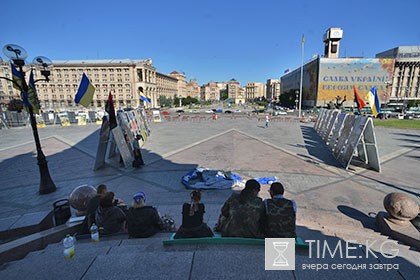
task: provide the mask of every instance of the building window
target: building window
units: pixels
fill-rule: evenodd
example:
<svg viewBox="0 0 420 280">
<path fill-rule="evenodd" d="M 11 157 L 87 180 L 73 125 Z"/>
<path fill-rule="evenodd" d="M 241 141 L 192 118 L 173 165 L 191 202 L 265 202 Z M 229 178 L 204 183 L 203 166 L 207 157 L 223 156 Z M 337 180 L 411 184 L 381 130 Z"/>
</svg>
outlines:
<svg viewBox="0 0 420 280">
<path fill-rule="evenodd" d="M 331 53 L 337 53 L 337 44 L 331 44 Z"/>
</svg>

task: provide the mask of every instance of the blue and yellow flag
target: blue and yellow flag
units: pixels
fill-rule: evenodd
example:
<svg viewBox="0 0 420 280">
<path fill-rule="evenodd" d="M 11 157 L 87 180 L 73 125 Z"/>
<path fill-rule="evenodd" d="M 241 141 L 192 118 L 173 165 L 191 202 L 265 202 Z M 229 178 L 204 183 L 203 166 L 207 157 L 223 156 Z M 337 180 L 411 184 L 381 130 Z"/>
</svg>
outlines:
<svg viewBox="0 0 420 280">
<path fill-rule="evenodd" d="M 33 70 L 32 69 L 30 75 L 29 79 L 29 83 L 27 95 L 27 100 L 30 104 L 33 110 L 33 113 L 38 114 L 39 114 L 39 102 L 36 90 L 33 72 Z"/>
<path fill-rule="evenodd" d="M 89 107 L 92 101 L 94 92 L 95 92 L 95 88 L 90 82 L 87 76 L 83 73 L 82 79 L 78 90 L 75 97 L 75 103 L 79 104 L 85 107 Z"/>
<path fill-rule="evenodd" d="M 144 91 L 139 90 L 140 98 L 142 100 L 146 102 L 151 103 L 151 99 L 148 97 L 147 96 L 147 95 L 142 92 Z"/>
<path fill-rule="evenodd" d="M 31 103 L 30 105 L 28 98 L 28 94 L 27 93 L 22 91 L 22 95 L 23 107 L 25 111 L 29 113 L 29 107 L 31 107 Z"/>
<path fill-rule="evenodd" d="M 367 99 L 371 108 L 372 112 L 375 117 L 377 117 L 380 112 L 381 112 L 379 98 L 378 98 L 376 86 L 372 88 L 368 94 Z"/>
<path fill-rule="evenodd" d="M 15 66 L 11 63 L 12 75 L 13 84 L 13 88 L 18 89 L 16 90 L 24 91 L 25 89 L 25 85 L 24 87 L 25 82 L 23 74 L 17 70 Z"/>
</svg>

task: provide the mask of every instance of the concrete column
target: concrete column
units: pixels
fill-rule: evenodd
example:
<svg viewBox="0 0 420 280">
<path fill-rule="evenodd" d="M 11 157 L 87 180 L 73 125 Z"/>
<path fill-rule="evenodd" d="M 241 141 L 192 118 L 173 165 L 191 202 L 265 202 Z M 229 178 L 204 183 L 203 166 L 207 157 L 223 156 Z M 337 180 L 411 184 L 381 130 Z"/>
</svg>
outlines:
<svg viewBox="0 0 420 280">
<path fill-rule="evenodd" d="M 396 97 L 397 95 L 398 82 L 399 76 L 399 68 L 397 67 L 394 68 L 394 73 L 393 77 L 391 93 L 391 97 Z"/>
<path fill-rule="evenodd" d="M 154 88 L 153 97 L 154 95 L 154 106 L 157 107 L 158 107 L 158 100 L 157 96 L 158 96 L 156 88 Z"/>
<path fill-rule="evenodd" d="M 406 65 L 404 65 L 403 79 L 402 88 L 402 97 L 405 98 L 407 97 L 408 93 L 408 88 L 409 72 L 410 68 Z"/>
<path fill-rule="evenodd" d="M 403 66 L 401 66 L 401 68 L 399 72 L 398 86 L 397 95 L 398 98 L 401 98 L 403 93 L 403 87 L 404 75 L 404 71 L 405 67 Z"/>
<path fill-rule="evenodd" d="M 410 83 L 410 97 L 412 98 L 416 97 L 416 95 L 417 87 L 416 87 L 418 80 L 418 74 L 419 68 L 417 67 L 413 64 L 412 67 Z"/>
</svg>

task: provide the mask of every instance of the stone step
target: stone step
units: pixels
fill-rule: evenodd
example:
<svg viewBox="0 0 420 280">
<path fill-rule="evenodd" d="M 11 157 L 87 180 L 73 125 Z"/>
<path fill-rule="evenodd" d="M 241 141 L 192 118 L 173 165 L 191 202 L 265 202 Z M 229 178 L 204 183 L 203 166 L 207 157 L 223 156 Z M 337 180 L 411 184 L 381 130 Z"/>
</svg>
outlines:
<svg viewBox="0 0 420 280">
<path fill-rule="evenodd" d="M 94 256 L 100 254 L 106 254 L 113 247 L 119 246 L 122 240 L 106 240 L 108 241 L 96 242 L 87 242 L 81 243 L 75 242 L 75 251 L 77 255 L 90 255 Z M 32 252 L 25 257 L 25 259 L 30 259 L 37 258 L 44 255 L 49 255 L 55 257 L 62 257 L 64 248 L 62 242 L 59 243 L 51 244 L 43 250 Z"/>
<path fill-rule="evenodd" d="M 250 279 L 276 279 L 281 278 L 292 279 L 311 279 L 313 271 L 301 269 L 303 264 L 319 263 L 331 265 L 339 263 L 346 264 L 363 264 L 400 263 L 400 271 L 370 270 L 322 270 L 323 279 L 337 278 L 344 279 L 353 279 L 357 277 L 364 279 L 402 279 L 401 274 L 407 279 L 415 279 L 419 268 L 400 257 L 393 259 L 387 259 L 381 256 L 377 259 L 370 255 L 366 259 L 364 249 L 358 246 L 352 253 L 364 258 L 344 259 L 331 258 L 328 253 L 324 259 L 309 258 L 308 253 L 296 254 L 296 264 L 297 270 L 293 273 L 289 271 L 280 272 L 264 271 L 264 247 L 258 246 L 195 245 L 190 247 L 186 246 L 163 246 L 161 242 L 164 236 L 154 238 L 144 239 L 104 240 L 97 243 L 83 242 L 76 244 L 76 255 L 70 260 L 64 260 L 61 244 L 57 243 L 50 246 L 38 255 L 33 255 L 22 260 L 0 266 L 0 279 L 45 279 L 46 274 L 51 279 L 63 278 L 71 279 L 93 279 L 115 279 L 148 278 L 157 277 L 161 279 L 222 279 L 234 277 L 240 271 Z M 336 237 L 327 236 L 323 237 L 331 244 L 340 240 Z"/>
</svg>

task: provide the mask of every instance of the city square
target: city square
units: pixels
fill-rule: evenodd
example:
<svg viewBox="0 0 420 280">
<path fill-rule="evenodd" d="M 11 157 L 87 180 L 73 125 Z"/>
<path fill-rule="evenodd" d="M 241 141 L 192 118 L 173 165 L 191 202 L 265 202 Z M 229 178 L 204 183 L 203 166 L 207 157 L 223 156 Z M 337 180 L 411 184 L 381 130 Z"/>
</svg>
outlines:
<svg viewBox="0 0 420 280">
<path fill-rule="evenodd" d="M 418 279 L 420 274 L 420 189 L 419 183 L 420 135 L 420 34 L 417 23 L 420 1 L 306 1 L 166 1 L 17 1 L 5 0 L 2 6 L 0 51 L 0 279 L 357 279 Z"/>
<path fill-rule="evenodd" d="M 84 184 L 96 185 L 104 183 L 124 201 L 130 201 L 133 192 L 144 191 L 149 196 L 148 203 L 157 207 L 160 213 L 173 215 L 178 226 L 181 222 L 181 204 L 187 200 L 189 191 L 181 183 L 181 177 L 193 168 L 202 167 L 231 171 L 247 179 L 256 177 L 275 176 L 284 184 L 287 197 L 295 199 L 298 206 L 297 223 L 297 235 L 306 240 L 348 240 L 361 245 L 362 252 L 367 241 L 378 240 L 370 250 L 380 252 L 379 243 L 390 239 L 379 232 L 372 214 L 384 211 L 383 199 L 389 192 L 404 192 L 418 199 L 419 190 L 416 171 L 420 133 L 415 130 L 402 130 L 379 127 L 375 129 L 382 168 L 382 173 L 353 166 L 347 171 L 340 166 L 315 131 L 312 123 L 300 123 L 297 118 L 280 119 L 266 128 L 256 117 L 248 118 L 245 114 L 239 117 L 222 116 L 216 121 L 210 119 L 152 123 L 150 136 L 142 149 L 146 165 L 140 169 L 124 168 L 110 159 L 104 169 L 93 171 L 99 137 L 100 125 L 90 124 L 83 126 L 48 126 L 39 130 L 43 147 L 57 191 L 43 196 L 37 195 L 39 174 L 35 163 L 33 143 L 27 140 L 30 127 L 2 130 L 1 152 L 2 188 L 1 224 L 3 229 L 19 225 L 31 216 L 51 211 L 54 201 L 67 197 L 75 187 Z M 147 271 L 147 277 L 175 277 L 181 279 L 221 278 L 236 275 L 242 279 L 263 277 L 267 279 L 280 277 L 273 271 L 264 271 L 264 249 L 247 245 L 183 245 L 164 247 L 161 242 L 169 237 L 165 232 L 152 238 L 135 240 L 122 236 L 105 238 L 99 242 L 101 246 L 83 240 L 76 244 L 76 257 L 70 261 L 62 259 L 62 243 L 51 244 L 46 249 L 32 253 L 20 261 L 4 264 L 0 273 L 6 277 L 31 275 L 34 279 L 43 279 L 51 273 L 67 273 L 70 279 L 89 279 L 99 277 L 97 273 L 103 273 L 101 278 L 116 276 L 122 263 L 135 254 L 136 265 Z M 337 272 L 344 279 L 357 275 L 371 279 L 413 279 L 418 270 L 418 252 L 403 244 L 398 244 L 399 255 L 396 259 L 372 258 L 351 261 L 351 263 L 382 264 L 386 263 L 399 264 L 399 270 L 326 270 L 312 271 L 302 269 L 303 264 L 323 264 L 346 263 L 350 261 L 336 258 L 322 259 L 309 259 L 307 250 L 297 255 L 295 272 L 278 272 L 281 276 L 307 280 L 309 271 L 332 279 Z M 217 221 L 222 204 L 231 194 L 232 190 L 205 190 L 202 196 L 206 206 L 205 221 L 212 227 Z M 268 198 L 267 184 L 260 191 L 260 197 Z M 39 270 L 35 263 L 53 262 Z M 132 270 L 124 272 L 127 278 L 137 273 Z M 157 271 L 152 268 L 156 265 L 164 266 Z"/>
</svg>

